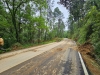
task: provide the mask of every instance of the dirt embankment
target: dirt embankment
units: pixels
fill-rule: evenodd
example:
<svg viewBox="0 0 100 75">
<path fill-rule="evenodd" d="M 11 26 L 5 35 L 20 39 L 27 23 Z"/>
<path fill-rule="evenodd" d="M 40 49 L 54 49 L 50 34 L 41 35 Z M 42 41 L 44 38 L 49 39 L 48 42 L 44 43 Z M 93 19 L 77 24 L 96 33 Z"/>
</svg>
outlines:
<svg viewBox="0 0 100 75">
<path fill-rule="evenodd" d="M 96 63 L 95 58 L 93 54 L 93 49 L 92 44 L 91 44 L 88 42 L 83 45 L 78 46 L 78 48 L 83 57 L 84 61 L 86 62 L 86 64 L 88 67 L 90 71 L 93 75 L 100 75 L 100 66 Z"/>
</svg>

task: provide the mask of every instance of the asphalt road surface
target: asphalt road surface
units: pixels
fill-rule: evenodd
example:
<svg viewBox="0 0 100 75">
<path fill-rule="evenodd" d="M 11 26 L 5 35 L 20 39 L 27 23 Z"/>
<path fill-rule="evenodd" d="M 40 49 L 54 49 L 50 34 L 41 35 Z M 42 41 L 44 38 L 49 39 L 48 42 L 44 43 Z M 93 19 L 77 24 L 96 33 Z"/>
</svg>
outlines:
<svg viewBox="0 0 100 75">
<path fill-rule="evenodd" d="M 81 64 L 77 50 L 74 49 L 75 45 L 76 46 L 75 42 L 68 39 L 64 39 L 63 41 L 59 42 L 57 42 L 50 44 L 35 48 L 29 49 L 26 50 L 18 54 L 16 54 L 0 60 L 0 75 L 85 75 Z"/>
</svg>

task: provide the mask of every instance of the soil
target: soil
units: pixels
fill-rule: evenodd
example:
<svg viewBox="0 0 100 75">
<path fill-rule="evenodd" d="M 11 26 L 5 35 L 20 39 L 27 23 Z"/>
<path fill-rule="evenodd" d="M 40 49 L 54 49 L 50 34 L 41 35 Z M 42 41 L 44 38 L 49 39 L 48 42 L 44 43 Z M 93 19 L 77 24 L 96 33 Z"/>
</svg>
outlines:
<svg viewBox="0 0 100 75">
<path fill-rule="evenodd" d="M 78 49 L 82 55 L 83 59 L 88 67 L 88 68 L 92 74 L 93 75 L 100 75 L 100 65 L 97 64 L 95 60 L 95 58 L 93 52 L 93 48 L 91 43 L 88 42 L 83 45 L 80 45 L 79 44 Z"/>
</svg>

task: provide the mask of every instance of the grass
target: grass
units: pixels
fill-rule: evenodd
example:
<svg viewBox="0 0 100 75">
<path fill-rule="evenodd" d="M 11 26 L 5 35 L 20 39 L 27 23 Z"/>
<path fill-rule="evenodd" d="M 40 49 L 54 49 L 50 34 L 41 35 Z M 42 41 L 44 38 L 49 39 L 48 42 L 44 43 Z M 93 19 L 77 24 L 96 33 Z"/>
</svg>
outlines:
<svg viewBox="0 0 100 75">
<path fill-rule="evenodd" d="M 11 51 L 11 49 L 10 48 L 6 49 L 0 50 L 0 54 L 5 53 Z"/>
<path fill-rule="evenodd" d="M 31 47 L 37 46 L 50 43 L 55 42 L 59 42 L 64 38 L 55 38 L 52 40 L 43 42 L 37 43 L 31 43 L 23 44 L 23 45 L 19 43 L 17 43 L 13 44 L 10 48 L 6 49 L 0 50 L 0 54 L 12 51 L 23 49 Z"/>
<path fill-rule="evenodd" d="M 0 54 L 12 51 L 16 50 L 23 49 L 31 47 L 37 46 L 50 43 L 57 41 L 55 40 L 49 40 L 51 41 L 47 41 L 39 43 L 34 43 L 36 44 L 32 43 L 31 43 L 20 45 L 20 42 L 19 44 L 17 43 L 14 44 L 13 47 L 11 47 L 7 49 L 0 50 Z M 16 48 L 13 48 L 14 47 Z"/>
<path fill-rule="evenodd" d="M 46 44 L 51 43 L 56 41 L 53 40 L 51 41 L 47 41 L 39 43 L 31 44 L 33 43 L 29 44 L 26 44 L 22 45 L 22 48 L 34 47 L 35 46 Z"/>
</svg>

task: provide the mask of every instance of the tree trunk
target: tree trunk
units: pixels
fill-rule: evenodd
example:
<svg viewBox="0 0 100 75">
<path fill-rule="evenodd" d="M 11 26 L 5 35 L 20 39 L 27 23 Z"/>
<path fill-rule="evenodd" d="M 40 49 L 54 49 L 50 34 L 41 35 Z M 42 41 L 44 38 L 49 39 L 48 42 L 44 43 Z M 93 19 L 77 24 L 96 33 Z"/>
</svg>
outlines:
<svg viewBox="0 0 100 75">
<path fill-rule="evenodd" d="M 15 30 L 16 40 L 16 42 L 19 42 L 19 35 L 18 30 L 16 24 L 15 14 L 14 16 L 13 14 L 12 18 L 12 22 L 14 26 Z"/>
</svg>

